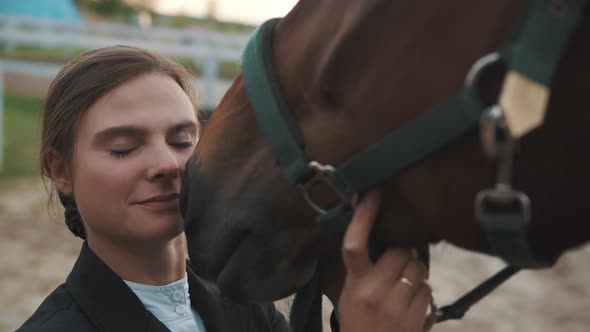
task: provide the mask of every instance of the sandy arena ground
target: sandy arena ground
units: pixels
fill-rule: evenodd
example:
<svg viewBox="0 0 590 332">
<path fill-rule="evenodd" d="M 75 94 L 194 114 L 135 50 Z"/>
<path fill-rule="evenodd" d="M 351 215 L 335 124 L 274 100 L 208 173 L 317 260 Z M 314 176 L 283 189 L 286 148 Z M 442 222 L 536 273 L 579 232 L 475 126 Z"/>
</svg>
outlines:
<svg viewBox="0 0 590 332">
<path fill-rule="evenodd" d="M 0 285 L 0 332 L 13 331 L 32 313 L 48 293 L 61 283 L 69 272 L 78 253 L 81 242 L 72 236 L 62 223 L 60 212 L 56 210 L 52 218 L 47 212 L 46 191 L 40 183 L 23 183 L 10 190 L 0 190 Z M 464 320 L 457 322 L 447 322 L 435 327 L 434 332 L 465 332 L 469 331 L 488 332 L 590 332 L 590 245 L 564 255 L 554 269 L 544 271 L 522 272 L 469 311 Z M 447 304 L 501 267 L 501 263 L 496 259 L 459 250 L 446 243 L 433 247 L 433 263 L 430 278 L 438 304 Z M 326 305 L 326 314 L 330 311 L 329 305 Z"/>
</svg>

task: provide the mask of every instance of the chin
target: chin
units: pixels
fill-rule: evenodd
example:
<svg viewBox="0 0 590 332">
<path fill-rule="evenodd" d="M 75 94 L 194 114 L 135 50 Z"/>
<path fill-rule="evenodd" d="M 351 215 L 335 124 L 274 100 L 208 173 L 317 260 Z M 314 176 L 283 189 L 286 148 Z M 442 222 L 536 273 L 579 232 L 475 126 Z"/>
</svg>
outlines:
<svg viewBox="0 0 590 332">
<path fill-rule="evenodd" d="M 146 238 L 154 239 L 152 240 L 157 241 L 169 241 L 177 238 L 182 235 L 184 230 L 182 224 L 176 220 L 171 220 L 166 219 L 162 220 L 159 220 L 153 223 L 149 226 L 144 223 L 144 225 L 140 225 L 139 227 L 144 229 L 144 234 Z"/>
</svg>

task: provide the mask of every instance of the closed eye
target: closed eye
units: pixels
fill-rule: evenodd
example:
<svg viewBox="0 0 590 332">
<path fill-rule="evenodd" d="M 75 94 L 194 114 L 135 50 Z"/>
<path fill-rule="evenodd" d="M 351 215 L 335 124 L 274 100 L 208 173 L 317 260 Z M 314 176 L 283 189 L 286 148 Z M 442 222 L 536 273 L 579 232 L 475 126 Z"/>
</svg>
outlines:
<svg viewBox="0 0 590 332">
<path fill-rule="evenodd" d="M 178 149 L 183 149 L 192 148 L 194 145 L 193 141 L 187 141 L 185 142 L 171 143 L 172 146 Z"/>
<path fill-rule="evenodd" d="M 120 150 L 110 150 L 110 154 L 115 158 L 123 158 L 128 156 L 136 149 L 134 148 L 130 148 L 132 149 Z"/>
</svg>

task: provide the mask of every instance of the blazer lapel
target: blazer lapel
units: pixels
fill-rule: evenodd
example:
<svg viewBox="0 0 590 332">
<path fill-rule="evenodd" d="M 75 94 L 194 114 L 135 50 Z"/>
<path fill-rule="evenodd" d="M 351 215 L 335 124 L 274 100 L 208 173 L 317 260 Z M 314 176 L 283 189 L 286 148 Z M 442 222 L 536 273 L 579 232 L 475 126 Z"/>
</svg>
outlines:
<svg viewBox="0 0 590 332">
<path fill-rule="evenodd" d="M 169 332 L 169 330 L 146 309 L 143 304 L 120 278 L 91 251 L 85 241 L 82 247 L 80 255 L 66 281 L 66 286 L 87 317 L 101 331 L 117 332 L 140 331 L 156 331 Z"/>
</svg>

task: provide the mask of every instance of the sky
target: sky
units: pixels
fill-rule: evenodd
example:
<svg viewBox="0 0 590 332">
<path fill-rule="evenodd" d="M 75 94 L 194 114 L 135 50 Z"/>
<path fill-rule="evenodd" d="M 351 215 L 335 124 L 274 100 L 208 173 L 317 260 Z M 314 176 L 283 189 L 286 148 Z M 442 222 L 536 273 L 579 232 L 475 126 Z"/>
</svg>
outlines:
<svg viewBox="0 0 590 332">
<path fill-rule="evenodd" d="M 217 0 L 216 14 L 219 19 L 224 20 L 236 21 L 253 24 L 259 24 L 267 19 L 286 15 L 298 0 Z M 184 14 L 194 16 L 201 16 L 205 14 L 208 0 L 156 0 L 155 3 L 157 10 L 167 14 Z"/>
</svg>

